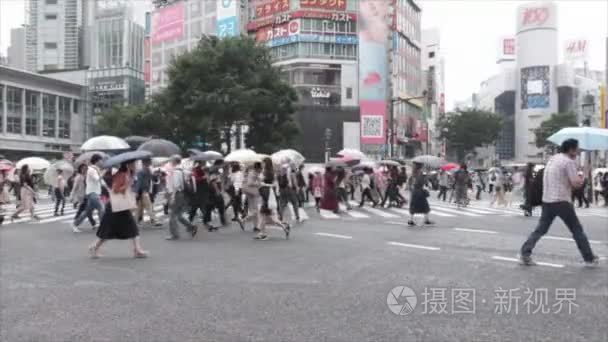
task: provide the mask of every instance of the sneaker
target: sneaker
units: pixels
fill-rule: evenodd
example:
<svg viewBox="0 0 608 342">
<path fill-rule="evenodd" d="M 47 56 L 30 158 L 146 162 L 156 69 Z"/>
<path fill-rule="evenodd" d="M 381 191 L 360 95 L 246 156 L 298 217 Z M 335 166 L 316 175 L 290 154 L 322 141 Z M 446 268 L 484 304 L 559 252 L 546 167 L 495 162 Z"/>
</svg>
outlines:
<svg viewBox="0 0 608 342">
<path fill-rule="evenodd" d="M 289 224 L 286 224 L 284 230 L 286 239 L 289 239 L 290 232 L 291 228 Z"/>
<path fill-rule="evenodd" d="M 253 230 L 253 232 L 257 232 L 255 233 L 260 232 L 259 228 L 255 227 L 254 227 Z"/>
<path fill-rule="evenodd" d="M 416 226 L 415 222 L 413 220 L 409 220 L 407 223 L 409 227 L 410 226 L 411 227 Z"/>
<path fill-rule="evenodd" d="M 594 268 L 598 266 L 599 264 L 599 257 L 595 255 L 591 261 L 585 261 L 585 267 L 590 268 Z"/>
<path fill-rule="evenodd" d="M 140 250 L 142 251 L 138 251 L 134 252 L 134 258 L 147 258 L 149 254 L 149 252 L 144 250 Z"/>
<path fill-rule="evenodd" d="M 255 240 L 259 240 L 263 241 L 268 240 L 268 236 L 266 235 L 256 235 L 254 238 Z"/>
<path fill-rule="evenodd" d="M 424 221 L 424 225 L 433 225 L 436 223 L 434 222 L 429 220 L 425 220 L 427 221 Z"/>
<path fill-rule="evenodd" d="M 165 237 L 165 240 L 171 241 L 180 239 L 176 236 L 168 235 L 170 236 Z"/>
<path fill-rule="evenodd" d="M 527 256 L 519 255 L 520 265 L 527 266 L 533 266 L 537 265 L 536 262 L 534 262 L 530 256 Z"/>
<path fill-rule="evenodd" d="M 73 224 L 72 227 L 73 234 L 74 233 L 80 233 L 82 232 L 77 226 Z"/>
</svg>

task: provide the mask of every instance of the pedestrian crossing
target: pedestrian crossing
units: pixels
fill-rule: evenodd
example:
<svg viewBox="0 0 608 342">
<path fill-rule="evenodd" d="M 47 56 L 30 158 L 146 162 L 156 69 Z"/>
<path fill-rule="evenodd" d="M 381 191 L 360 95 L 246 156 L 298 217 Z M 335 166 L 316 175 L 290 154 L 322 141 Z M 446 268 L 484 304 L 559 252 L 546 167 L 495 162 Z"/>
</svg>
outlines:
<svg viewBox="0 0 608 342">
<path fill-rule="evenodd" d="M 490 207 L 488 202 L 472 202 L 466 207 L 458 208 L 455 204 L 451 203 L 434 200 L 430 200 L 429 204 L 431 208 L 430 217 L 434 216 L 440 218 L 456 218 L 460 217 L 465 218 L 502 217 L 523 217 L 523 212 L 520 208 L 512 206 L 508 207 Z M 353 201 L 348 202 L 352 208 L 349 210 L 344 204 L 340 204 L 338 213 L 322 209 L 319 210 L 318 215 L 321 219 L 334 220 L 347 218 L 352 219 L 392 219 L 405 217 L 409 216 L 409 211 L 407 205 L 402 208 L 384 208 L 367 206 L 359 207 L 359 203 Z M 608 209 L 596 207 L 595 208 L 577 209 L 577 215 L 580 217 L 587 217 L 608 218 Z M 540 216 L 541 209 L 538 207 L 533 210 L 533 216 Z M 308 207 L 313 207 L 313 204 L 309 204 Z"/>
</svg>

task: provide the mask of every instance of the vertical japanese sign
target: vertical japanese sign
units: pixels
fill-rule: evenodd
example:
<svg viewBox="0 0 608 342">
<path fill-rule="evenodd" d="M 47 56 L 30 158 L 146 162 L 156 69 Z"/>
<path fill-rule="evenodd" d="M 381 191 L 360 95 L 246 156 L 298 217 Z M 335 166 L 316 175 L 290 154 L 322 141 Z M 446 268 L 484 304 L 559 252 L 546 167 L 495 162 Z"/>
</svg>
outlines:
<svg viewBox="0 0 608 342">
<path fill-rule="evenodd" d="M 388 75 L 387 58 L 387 49 L 389 28 L 388 13 L 389 1 L 379 0 L 359 0 L 359 99 L 361 122 L 361 144 L 384 144 L 386 138 L 385 125 L 387 109 L 387 79 Z"/>
<path fill-rule="evenodd" d="M 182 38 L 184 33 L 184 4 L 182 1 L 170 6 L 162 8 L 153 14 L 152 23 L 152 44 L 157 44 L 164 41 Z"/>
<path fill-rule="evenodd" d="M 237 12 L 238 0 L 217 0 L 217 36 L 221 38 L 238 36 L 240 33 L 238 22 L 238 14 Z"/>
</svg>

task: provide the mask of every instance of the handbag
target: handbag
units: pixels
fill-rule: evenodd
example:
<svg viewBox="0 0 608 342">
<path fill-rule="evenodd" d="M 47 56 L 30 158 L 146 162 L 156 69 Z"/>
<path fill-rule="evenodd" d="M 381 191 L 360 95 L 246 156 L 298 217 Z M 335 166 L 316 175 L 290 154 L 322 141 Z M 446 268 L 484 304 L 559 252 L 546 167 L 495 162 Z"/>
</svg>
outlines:
<svg viewBox="0 0 608 342">
<path fill-rule="evenodd" d="M 110 201 L 112 212 L 118 212 L 127 210 L 131 210 L 137 207 L 136 198 L 134 192 L 128 189 L 123 194 L 110 191 Z"/>
</svg>

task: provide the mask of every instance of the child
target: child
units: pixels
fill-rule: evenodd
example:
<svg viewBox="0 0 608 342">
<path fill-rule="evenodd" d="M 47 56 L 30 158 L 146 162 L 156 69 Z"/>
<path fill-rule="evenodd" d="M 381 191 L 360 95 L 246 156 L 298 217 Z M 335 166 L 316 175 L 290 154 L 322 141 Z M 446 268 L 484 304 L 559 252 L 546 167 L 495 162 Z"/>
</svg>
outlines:
<svg viewBox="0 0 608 342">
<path fill-rule="evenodd" d="M 316 171 L 312 181 L 312 187 L 313 195 L 315 199 L 315 206 L 318 212 L 320 211 L 320 203 L 322 196 L 323 190 L 322 192 L 323 184 L 323 179 L 322 175 L 320 171 Z"/>
</svg>

